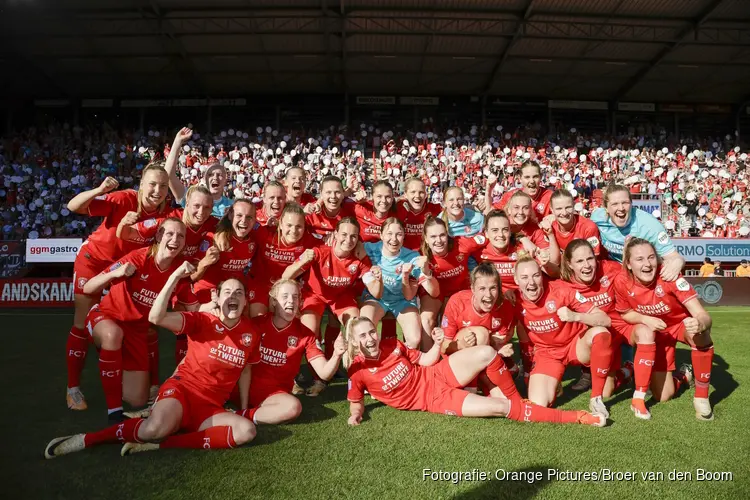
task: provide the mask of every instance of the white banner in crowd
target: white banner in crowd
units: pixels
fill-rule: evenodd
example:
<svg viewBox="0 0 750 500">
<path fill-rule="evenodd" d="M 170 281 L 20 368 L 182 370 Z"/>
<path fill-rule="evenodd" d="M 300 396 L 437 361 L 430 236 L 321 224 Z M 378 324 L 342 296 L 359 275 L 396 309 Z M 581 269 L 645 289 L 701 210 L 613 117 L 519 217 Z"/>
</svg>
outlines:
<svg viewBox="0 0 750 500">
<path fill-rule="evenodd" d="M 673 238 L 672 240 L 680 254 L 684 257 L 687 262 L 702 262 L 706 257 L 710 258 L 714 261 L 729 262 L 738 262 L 744 259 L 750 260 L 750 239 L 708 238 Z"/>
<path fill-rule="evenodd" d="M 30 239 L 26 241 L 26 262 L 31 263 L 53 263 L 74 262 L 79 249 L 82 244 L 82 239 L 78 238 L 67 239 L 65 238 L 58 238 L 56 239 Z"/>
</svg>

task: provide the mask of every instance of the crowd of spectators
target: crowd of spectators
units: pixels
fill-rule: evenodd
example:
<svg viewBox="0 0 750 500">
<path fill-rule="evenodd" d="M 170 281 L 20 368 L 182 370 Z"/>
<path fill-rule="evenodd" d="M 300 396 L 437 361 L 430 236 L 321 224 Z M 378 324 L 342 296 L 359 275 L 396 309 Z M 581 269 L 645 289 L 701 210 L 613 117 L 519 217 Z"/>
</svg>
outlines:
<svg viewBox="0 0 750 500">
<path fill-rule="evenodd" d="M 196 132 L 180 153 L 178 172 L 187 184 L 199 182 L 206 167 L 215 162 L 225 165 L 229 175 L 228 196 L 258 198 L 265 182 L 282 177 L 287 167 L 300 166 L 308 172 L 308 191 L 315 193 L 321 178 L 332 173 L 348 181 L 355 175 L 364 187 L 378 179 L 387 178 L 400 192 L 407 177 L 417 176 L 425 180 L 432 202 L 441 203 L 443 188 L 453 184 L 463 188 L 469 203 L 483 199 L 485 180 L 491 173 L 501 178 L 493 195 L 499 198 L 504 191 L 516 187 L 518 166 L 529 160 L 541 165 L 544 184 L 554 189 L 569 189 L 576 197 L 576 209 L 585 216 L 602 203 L 602 190 L 611 182 L 625 183 L 637 197 L 653 198 L 661 195 L 662 209 L 655 212 L 673 236 L 718 237 L 738 238 L 750 236 L 750 202 L 747 197 L 749 155 L 734 145 L 733 136 L 669 140 L 663 135 L 639 136 L 632 132 L 617 137 L 582 133 L 573 128 L 552 138 L 529 126 L 507 132 L 501 127 L 438 127 L 426 120 L 418 130 L 381 128 L 365 123 L 319 130 L 278 131 L 266 126 L 248 130 L 224 129 L 212 135 Z M 140 170 L 151 161 L 166 158 L 175 131 L 185 124 L 176 124 L 174 130 L 152 128 L 141 131 L 116 130 L 106 124 L 82 127 L 65 123 L 23 130 L 0 140 L 0 204 L 3 240 L 87 235 L 98 222 L 69 213 L 65 203 L 80 191 L 96 186 L 106 175 L 117 177 L 121 187 L 137 187 Z"/>
</svg>

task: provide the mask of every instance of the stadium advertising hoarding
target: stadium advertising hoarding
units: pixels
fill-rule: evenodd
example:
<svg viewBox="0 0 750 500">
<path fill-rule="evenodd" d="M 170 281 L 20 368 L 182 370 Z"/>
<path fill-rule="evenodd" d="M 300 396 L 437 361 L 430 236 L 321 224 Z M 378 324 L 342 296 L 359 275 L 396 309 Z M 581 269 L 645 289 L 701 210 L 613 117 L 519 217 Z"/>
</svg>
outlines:
<svg viewBox="0 0 750 500">
<path fill-rule="evenodd" d="M 687 262 L 702 262 L 706 257 L 723 262 L 738 262 L 744 259 L 750 259 L 750 239 L 708 238 L 673 238 L 672 240 L 679 252 Z"/>
<path fill-rule="evenodd" d="M 660 199 L 635 199 L 631 202 L 633 206 L 638 208 L 649 213 L 649 214 L 653 214 L 653 212 L 658 210 L 661 211 L 661 203 Z"/>
<path fill-rule="evenodd" d="M 55 263 L 74 262 L 79 249 L 83 241 L 79 238 L 59 238 L 57 239 L 35 239 L 26 241 L 26 259 L 27 263 Z"/>
<path fill-rule="evenodd" d="M 4 241 L 0 243 L 0 278 L 10 278 L 16 276 L 23 269 L 24 251 L 24 246 L 22 241 Z"/>
<path fill-rule="evenodd" d="M 73 305 L 74 295 L 73 278 L 49 278 L 6 280 L 0 280 L 0 308 L 19 307 L 65 307 Z"/>
</svg>

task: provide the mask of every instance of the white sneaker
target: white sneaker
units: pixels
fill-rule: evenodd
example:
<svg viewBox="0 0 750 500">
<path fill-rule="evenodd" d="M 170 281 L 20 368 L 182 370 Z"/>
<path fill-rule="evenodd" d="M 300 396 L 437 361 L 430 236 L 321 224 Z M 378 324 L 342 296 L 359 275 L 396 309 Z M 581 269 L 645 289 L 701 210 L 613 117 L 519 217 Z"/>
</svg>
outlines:
<svg viewBox="0 0 750 500">
<path fill-rule="evenodd" d="M 320 380 L 315 380 L 311 387 L 308 388 L 305 394 L 310 397 L 316 397 L 327 388 L 327 384 Z"/>
<path fill-rule="evenodd" d="M 688 382 L 690 387 L 695 387 L 695 382 L 694 377 L 693 368 L 691 364 L 684 363 L 680 367 L 678 371 L 685 377 Z"/>
<path fill-rule="evenodd" d="M 591 413 L 597 415 L 603 415 L 607 420 L 610 416 L 609 411 L 605 405 L 601 396 L 590 399 L 589 408 Z"/>
<path fill-rule="evenodd" d="M 696 412 L 696 419 L 703 421 L 710 421 L 714 420 L 714 415 L 708 398 L 694 398 L 693 401 L 694 408 Z"/>
<path fill-rule="evenodd" d="M 159 443 L 134 443 L 128 442 L 123 445 L 120 453 L 122 457 L 127 456 L 136 453 L 155 450 L 159 449 Z"/>
<path fill-rule="evenodd" d="M 46 446 L 44 454 L 46 459 L 52 459 L 62 455 L 64 455 L 80 451 L 85 449 L 84 434 L 76 434 L 76 435 L 60 437 L 54 439 Z"/>
</svg>

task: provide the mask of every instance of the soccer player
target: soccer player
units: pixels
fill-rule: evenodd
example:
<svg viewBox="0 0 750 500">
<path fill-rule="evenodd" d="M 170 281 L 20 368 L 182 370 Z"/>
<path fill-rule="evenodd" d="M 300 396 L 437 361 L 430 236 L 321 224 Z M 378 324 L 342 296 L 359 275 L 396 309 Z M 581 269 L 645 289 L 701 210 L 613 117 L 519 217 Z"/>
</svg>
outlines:
<svg viewBox="0 0 750 500">
<path fill-rule="evenodd" d="M 476 235 L 482 231 L 484 223 L 484 215 L 480 212 L 466 206 L 463 188 L 456 186 L 445 188 L 443 195 L 443 210 L 439 216 L 447 225 L 450 237 L 457 237 L 461 236 L 468 237 Z"/>
<path fill-rule="evenodd" d="M 218 223 L 212 244 L 198 264 L 192 279 L 194 281 L 193 290 L 200 303 L 210 302 L 212 290 L 216 290 L 220 282 L 230 278 L 240 279 L 247 286 L 248 279 L 247 274 L 250 263 L 259 246 L 254 237 L 257 232 L 253 232 L 256 209 L 253 203 L 246 199 L 237 199 Z"/>
<path fill-rule="evenodd" d="M 249 315 L 253 317 L 265 314 L 268 310 L 268 294 L 274 282 L 280 278 L 288 266 L 298 260 L 306 249 L 321 245 L 322 240 L 306 232 L 305 214 L 302 208 L 295 203 L 287 203 L 280 217 L 278 227 L 267 226 L 258 228 L 253 235 L 258 245 L 258 252 L 253 260 L 250 272 L 252 279 L 248 287 Z"/>
<path fill-rule="evenodd" d="M 559 274 L 560 252 L 555 239 L 551 237 L 537 225 L 532 208 L 532 198 L 522 191 L 516 191 L 510 198 L 505 210 L 510 222 L 511 228 L 516 237 L 523 245 L 527 252 L 534 256 L 545 251 L 549 253 L 549 261 L 548 268 L 556 271 L 551 276 L 556 278 Z"/>
<path fill-rule="evenodd" d="M 225 188 L 227 183 L 227 174 L 225 168 L 217 162 L 207 167 L 204 173 L 203 180 L 209 191 L 213 199 L 213 206 L 212 215 L 218 218 L 223 217 L 228 209 L 232 206 L 232 201 L 224 195 Z M 176 134 L 174 141 L 167 158 L 165 168 L 169 178 L 169 188 L 176 200 L 184 207 L 186 202 L 185 196 L 187 187 L 182 183 L 177 172 L 177 167 L 178 159 L 181 153 L 183 145 L 192 137 L 193 133 L 192 129 L 184 127 Z"/>
<path fill-rule="evenodd" d="M 520 191 L 526 194 L 531 198 L 533 210 L 540 219 L 550 213 L 550 199 L 553 192 L 545 188 L 540 185 L 541 179 L 541 167 L 536 163 L 531 161 L 527 161 L 520 167 L 520 171 L 522 187 Z M 486 202 L 488 207 L 493 206 L 492 199 L 492 192 L 497 181 L 497 177 L 492 175 L 488 178 L 486 192 L 487 197 Z M 494 204 L 494 208 L 502 209 L 506 207 L 511 197 L 520 190 L 513 189 L 506 192 L 498 203 Z"/>
<path fill-rule="evenodd" d="M 250 366 L 259 361 L 260 334 L 250 320 L 244 317 L 245 293 L 243 282 L 232 278 L 222 283 L 218 291 L 218 316 L 203 312 L 167 312 L 167 305 L 180 279 L 190 276 L 193 266 L 185 261 L 169 278 L 155 300 L 149 316 L 149 320 L 176 333 L 187 334 L 190 345 L 186 358 L 177 368 L 173 376 L 163 384 L 149 417 L 128 419 L 101 431 L 53 439 L 45 448 L 45 457 L 49 459 L 102 444 L 123 442 L 122 455 L 162 448 L 219 449 L 240 446 L 254 439 L 257 431 L 251 421 L 226 410 L 223 406 L 235 385 L 239 384 L 246 396 L 250 379 Z M 248 397 L 244 397 L 244 408 Z"/>
<path fill-rule="evenodd" d="M 306 226 L 306 230 L 312 234 L 327 238 L 335 229 L 339 221 L 345 217 L 354 215 L 353 202 L 345 200 L 343 184 L 340 178 L 335 176 L 325 176 L 320 183 L 320 201 L 321 209 L 315 212 L 307 214 L 305 218 Z"/>
<path fill-rule="evenodd" d="M 712 320 L 701 304 L 695 291 L 687 281 L 681 277 L 674 281 L 668 281 L 662 277 L 660 260 L 653 244 L 641 238 L 631 238 L 625 246 L 623 260 L 625 271 L 614 282 L 616 309 L 625 321 L 633 325 L 644 325 L 656 334 L 656 351 L 650 385 L 655 401 L 665 401 L 673 397 L 682 385 L 695 383 L 694 406 L 697 420 L 713 420 L 713 414 L 708 397 L 712 363 L 714 351 L 711 335 Z M 675 346 L 678 341 L 691 346 L 692 369 L 688 364 L 682 366 L 677 375 L 669 376 L 675 368 Z M 650 418 L 642 413 L 646 406 L 635 400 L 644 400 L 646 387 L 637 385 L 632 407 L 641 412 L 640 418 Z"/>
<path fill-rule="evenodd" d="M 436 297 L 432 297 L 428 293 L 420 291 L 420 319 L 423 331 L 423 338 L 428 337 L 433 328 L 437 325 L 438 317 L 448 298 L 452 295 L 469 287 L 469 277 L 468 262 L 471 254 L 478 251 L 486 245 L 486 238 L 481 234 L 471 237 L 464 237 L 450 238 L 446 224 L 442 219 L 429 216 L 426 220 L 424 225 L 421 252 L 439 285 L 440 294 Z"/>
<path fill-rule="evenodd" d="M 397 203 L 396 208 L 396 217 L 403 222 L 405 232 L 403 246 L 409 250 L 418 251 L 421 245 L 423 231 L 423 227 L 428 215 L 436 216 L 440 213 L 442 209 L 439 205 L 427 202 L 427 195 L 425 185 L 419 178 L 413 177 L 407 180 L 404 187 L 404 200 Z"/>
<path fill-rule="evenodd" d="M 80 388 L 80 381 L 89 345 L 89 335 L 85 329 L 85 320 L 92 306 L 99 301 L 99 295 L 88 295 L 82 290 L 88 281 L 128 252 L 145 246 L 147 242 L 126 242 L 115 237 L 118 224 L 131 212 L 138 213 L 137 220 L 166 216 L 169 210 L 166 201 L 168 190 L 168 175 L 160 165 L 150 164 L 143 171 L 138 191 L 129 190 L 117 191 L 118 183 L 113 177 L 107 177 L 99 187 L 77 194 L 67 205 L 69 211 L 94 217 L 103 217 L 103 221 L 81 246 L 74 263 L 74 299 L 75 309 L 73 323 L 66 342 L 67 385 L 66 400 L 68 408 L 75 410 L 86 410 L 87 404 Z"/>
<path fill-rule="evenodd" d="M 299 370 L 303 354 L 310 366 L 322 380 L 330 380 L 338 368 L 346 345 L 339 334 L 329 360 L 317 346 L 315 334 L 297 319 L 301 301 L 300 285 L 293 280 L 281 279 L 274 284 L 269 293 L 269 314 L 252 319 L 256 329 L 262 336 L 260 351 L 260 363 L 253 368 L 253 376 L 249 391 L 249 402 L 248 409 L 239 413 L 257 424 L 277 424 L 297 419 L 302 409 L 299 399 L 290 394 L 295 382 L 295 377 Z"/>
<path fill-rule="evenodd" d="M 380 233 L 381 227 L 387 218 L 395 215 L 393 189 L 390 183 L 384 180 L 380 180 L 373 185 L 372 192 L 372 201 L 364 199 L 365 194 L 362 190 L 358 194 L 358 200 L 354 207 L 354 213 L 361 228 L 360 235 L 360 239 L 364 242 L 376 242 L 380 241 Z"/>
<path fill-rule="evenodd" d="M 300 319 L 301 323 L 312 331 L 316 338 L 320 338 L 320 323 L 323 315 L 328 308 L 344 324 L 352 317 L 360 315 L 357 300 L 358 283 L 363 282 L 372 296 L 379 299 L 382 295 L 382 276 L 379 268 L 371 269 L 369 258 L 359 259 L 355 252 L 359 236 L 359 225 L 354 217 L 345 217 L 339 221 L 334 236 L 334 247 L 322 246 L 305 250 L 298 261 L 287 267 L 282 276 L 283 279 L 295 279 L 307 271 L 310 271 L 303 287 L 303 301 Z M 330 359 L 335 339 L 339 336 L 339 330 L 326 329 L 325 344 L 325 356 Z M 311 396 L 316 396 L 326 387 L 325 383 L 318 378 L 306 393 Z"/>
<path fill-rule="evenodd" d="M 648 387 L 656 349 L 653 331 L 643 325 L 631 325 L 624 321 L 615 308 L 615 296 L 614 283 L 622 272 L 622 266 L 611 260 L 598 261 L 591 245 L 586 239 L 575 239 L 567 246 L 563 256 L 561 276 L 571 289 L 578 293 L 609 316 L 612 324 L 609 328 L 613 355 L 605 384 L 599 377 L 593 378 L 591 398 L 608 397 L 633 374 L 635 379 L 636 389 L 645 393 Z M 627 362 L 625 368 L 620 369 L 620 345 L 635 345 L 635 364 Z M 639 418 L 647 418 L 648 413 L 641 398 L 634 402 L 634 410 Z"/>
<path fill-rule="evenodd" d="M 467 417 L 506 417 L 513 420 L 528 422 L 576 423 L 601 427 L 607 423 L 605 417 L 582 411 L 565 411 L 543 407 L 522 399 L 516 389 L 511 376 L 497 352 L 491 346 L 476 346 L 459 351 L 441 361 L 441 348 L 445 333 L 438 327 L 431 334 L 434 344 L 426 353 L 411 349 L 396 339 L 381 340 L 375 326 L 368 317 L 351 319 L 346 328 L 347 352 L 344 357 L 350 380 L 347 398 L 350 403 L 349 425 L 360 425 L 364 415 L 364 394 L 367 390 L 374 398 L 393 408 Z M 508 398 L 483 397 L 461 389 L 483 372 Z"/>
<path fill-rule="evenodd" d="M 642 238 L 648 241 L 653 245 L 662 261 L 661 270 L 661 277 L 667 281 L 675 281 L 684 266 L 685 262 L 670 239 L 663 225 L 649 213 L 632 206 L 631 194 L 628 188 L 622 185 L 614 185 L 607 188 L 604 197 L 604 207 L 594 210 L 591 216 L 591 221 L 597 225 L 600 231 L 602 244 L 607 251 L 610 258 L 619 262 L 623 262 L 623 250 L 627 239 L 635 237 Z"/>
<path fill-rule="evenodd" d="M 292 167 L 287 170 L 284 179 L 283 183 L 286 189 L 286 203 L 293 202 L 304 208 L 305 214 L 311 213 L 320 209 L 317 199 L 306 190 L 306 173 L 304 169 L 300 167 Z"/>
<path fill-rule="evenodd" d="M 149 355 L 147 341 L 149 326 L 148 316 L 154 300 L 172 273 L 184 260 L 181 255 L 184 245 L 186 229 L 183 222 L 175 218 L 170 218 L 161 223 L 152 247 L 136 250 L 125 255 L 103 272 L 88 281 L 84 287 L 84 294 L 96 295 L 109 285 L 111 290 L 99 303 L 91 309 L 86 319 L 86 326 L 99 351 L 99 369 L 110 421 L 120 421 L 124 418 L 122 406 L 123 400 L 134 406 L 145 406 L 149 396 Z M 188 287 L 184 287 L 178 294 L 178 300 L 187 306 L 198 305 Z"/>
<path fill-rule="evenodd" d="M 528 256 L 523 256 L 516 265 L 515 276 L 519 289 L 515 293 L 516 315 L 522 323 L 528 339 L 534 346 L 533 362 L 528 388 L 529 399 L 540 405 L 547 406 L 554 402 L 560 381 L 567 365 L 572 364 L 592 366 L 592 376 L 597 380 L 597 387 L 604 387 L 611 360 L 611 335 L 608 329 L 611 325 L 610 317 L 580 294 L 563 282 L 557 281 L 546 283 L 538 263 Z M 595 414 L 608 416 L 608 412 L 601 399 L 597 397 L 590 400 L 590 410 Z"/>
<path fill-rule="evenodd" d="M 552 213 L 544 218 L 540 223 L 540 228 L 553 236 L 561 252 L 564 252 L 566 248 L 573 240 L 584 239 L 588 241 L 597 257 L 599 257 L 601 248 L 600 241 L 600 235 L 598 227 L 588 219 L 575 214 L 574 207 L 574 199 L 569 191 L 562 189 L 554 192 L 550 199 Z"/>
<path fill-rule="evenodd" d="M 377 298 L 365 290 L 362 300 L 361 315 L 367 317 L 376 325 L 386 313 L 390 312 L 394 315 L 401 326 L 406 344 L 413 348 L 418 348 L 422 342 L 428 343 L 428 339 L 423 339 L 416 297 L 420 285 L 432 296 L 437 297 L 439 293 L 439 287 L 424 259 L 420 259 L 419 254 L 403 247 L 405 237 L 404 224 L 399 218 L 391 217 L 385 221 L 381 230 L 381 241 L 377 243 L 365 243 L 364 248 L 373 266 L 379 266 L 383 279 L 383 293 L 381 298 Z M 422 267 L 414 264 L 421 263 Z"/>
<path fill-rule="evenodd" d="M 270 181 L 263 187 L 263 197 L 261 205 L 256 212 L 256 220 L 258 224 L 262 226 L 271 225 L 276 225 L 286 204 L 286 194 L 284 186 L 280 183 L 276 181 Z"/>
</svg>

